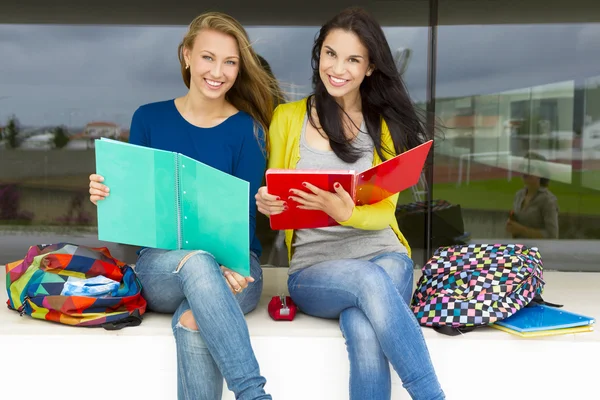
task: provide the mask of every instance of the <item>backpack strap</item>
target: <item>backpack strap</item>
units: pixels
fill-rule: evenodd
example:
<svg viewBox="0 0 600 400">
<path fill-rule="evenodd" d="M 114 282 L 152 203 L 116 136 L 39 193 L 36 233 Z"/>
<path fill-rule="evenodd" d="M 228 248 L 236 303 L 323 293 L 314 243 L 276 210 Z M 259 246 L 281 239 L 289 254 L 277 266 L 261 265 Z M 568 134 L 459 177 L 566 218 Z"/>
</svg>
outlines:
<svg viewBox="0 0 600 400">
<path fill-rule="evenodd" d="M 110 331 L 119 330 L 126 327 L 132 327 L 139 326 L 142 322 L 142 318 L 139 312 L 139 310 L 135 310 L 131 315 L 127 317 L 120 320 L 100 325 L 103 328 Z"/>
<path fill-rule="evenodd" d="M 441 334 L 443 334 L 449 336 L 456 336 L 464 334 L 472 331 L 476 329 L 478 326 L 461 327 L 441 326 L 435 326 L 437 327 L 432 327 L 433 330 Z M 480 325 L 483 326 L 485 325 Z"/>
<path fill-rule="evenodd" d="M 531 301 L 526 307 L 530 307 L 533 305 L 546 305 L 550 307 L 560 308 L 564 306 L 563 305 L 547 302 L 544 300 L 540 294 L 536 294 L 534 298 Z"/>
</svg>

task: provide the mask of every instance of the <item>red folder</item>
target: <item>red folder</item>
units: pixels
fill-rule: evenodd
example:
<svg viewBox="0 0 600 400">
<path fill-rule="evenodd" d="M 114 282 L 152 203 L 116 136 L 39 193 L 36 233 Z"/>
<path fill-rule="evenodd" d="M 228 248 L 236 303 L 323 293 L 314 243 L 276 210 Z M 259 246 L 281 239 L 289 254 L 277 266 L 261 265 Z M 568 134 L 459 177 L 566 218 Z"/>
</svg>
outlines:
<svg viewBox="0 0 600 400">
<path fill-rule="evenodd" d="M 322 211 L 297 209 L 297 203 L 289 198 L 291 189 L 303 190 L 309 192 L 301 183 L 308 182 L 320 189 L 335 192 L 333 185 L 337 182 L 350 194 L 357 206 L 374 204 L 415 185 L 419 179 L 428 154 L 433 142 L 430 140 L 418 146 L 361 173 L 350 170 L 329 171 L 325 170 L 297 170 L 269 169 L 266 173 L 267 189 L 269 193 L 287 201 L 288 210 L 270 217 L 271 228 L 275 230 L 290 229 L 301 229 L 318 228 L 338 225 L 338 223 Z"/>
</svg>

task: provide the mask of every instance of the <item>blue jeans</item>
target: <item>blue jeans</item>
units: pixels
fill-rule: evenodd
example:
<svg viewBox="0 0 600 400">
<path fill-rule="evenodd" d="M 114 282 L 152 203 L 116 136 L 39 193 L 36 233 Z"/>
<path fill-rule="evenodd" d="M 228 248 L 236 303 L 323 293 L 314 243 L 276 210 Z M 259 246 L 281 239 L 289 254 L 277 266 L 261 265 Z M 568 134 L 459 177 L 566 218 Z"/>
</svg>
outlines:
<svg viewBox="0 0 600 400">
<path fill-rule="evenodd" d="M 405 387 L 413 399 L 436 400 L 445 398 L 435 373 L 421 329 L 408 305 L 411 297 L 413 277 L 413 262 L 406 254 L 386 253 L 367 261 L 348 259 L 323 262 L 291 274 L 288 280 L 288 286 L 291 297 L 302 311 L 313 316 L 332 319 L 339 318 L 341 329 L 346 341 L 350 364 L 350 400 L 390 400 L 391 394 L 390 362 L 399 375 Z"/>
<path fill-rule="evenodd" d="M 257 306 L 263 286 L 261 267 L 257 256 L 251 253 L 251 276 L 256 280 L 243 291 L 234 296 L 225 281 L 219 265 L 211 254 L 201 251 L 175 250 L 171 251 L 147 248 L 141 251 L 135 269 L 143 287 L 143 295 L 152 311 L 163 313 L 173 313 L 172 325 L 177 349 L 178 400 L 216 400 L 222 398 L 223 376 L 230 390 L 234 392 L 236 399 L 253 400 L 272 399 L 264 390 L 265 378 L 260 375 L 259 366 L 252 349 L 244 314 L 251 311 Z M 189 309 L 193 314 L 198 330 L 188 329 L 180 323 L 180 317 Z"/>
</svg>

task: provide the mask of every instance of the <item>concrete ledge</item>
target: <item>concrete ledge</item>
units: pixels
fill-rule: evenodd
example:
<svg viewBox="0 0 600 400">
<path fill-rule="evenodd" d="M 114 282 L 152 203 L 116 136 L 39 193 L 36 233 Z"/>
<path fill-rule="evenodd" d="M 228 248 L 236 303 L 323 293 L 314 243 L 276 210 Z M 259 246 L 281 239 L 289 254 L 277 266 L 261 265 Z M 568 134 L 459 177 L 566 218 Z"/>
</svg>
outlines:
<svg viewBox="0 0 600 400">
<path fill-rule="evenodd" d="M 174 343 L 170 327 L 170 316 L 148 313 L 140 327 L 111 332 L 98 329 L 74 328 L 18 316 L 14 311 L 4 310 L 0 315 L 0 398 L 13 398 L 13 393 L 27 393 L 27 398 L 104 400 L 110 392 L 119 398 L 176 400 L 176 363 Z M 436 369 L 449 399 L 505 399 L 510 393 L 519 395 L 515 399 L 548 399 L 591 398 L 596 390 L 590 383 L 597 379 L 595 366 L 600 358 L 600 332 L 576 334 L 536 339 L 521 339 L 491 328 L 486 328 L 458 337 L 447 337 L 425 328 L 424 333 Z M 263 373 L 268 379 L 267 388 L 275 399 L 294 400 L 348 400 L 348 362 L 344 341 L 336 321 L 320 319 L 301 314 L 292 322 L 276 322 L 271 320 L 266 311 L 266 305 L 271 296 L 284 290 L 287 270 L 280 268 L 265 268 L 265 287 L 259 308 L 247 316 L 253 345 Z M 600 274 L 546 272 L 545 299 L 564 304 L 566 309 L 598 317 L 600 312 Z M 393 400 L 409 399 L 397 375 L 392 373 Z M 14 385 L 22 380 L 33 380 L 36 384 Z M 234 398 L 225 388 L 223 398 L 229 400 Z M 1 291 L 0 301 L 5 301 L 7 292 Z M 507 377 L 498 387 L 500 373 Z M 421 273 L 415 270 L 415 281 Z"/>
</svg>

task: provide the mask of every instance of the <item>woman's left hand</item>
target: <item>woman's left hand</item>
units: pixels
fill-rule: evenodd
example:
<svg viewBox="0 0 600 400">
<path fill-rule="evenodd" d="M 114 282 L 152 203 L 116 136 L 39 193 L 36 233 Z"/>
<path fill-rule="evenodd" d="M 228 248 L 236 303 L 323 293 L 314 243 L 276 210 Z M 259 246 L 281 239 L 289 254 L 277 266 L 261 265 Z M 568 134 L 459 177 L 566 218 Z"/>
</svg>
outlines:
<svg viewBox="0 0 600 400">
<path fill-rule="evenodd" d="M 289 191 L 293 194 L 289 198 L 301 204 L 296 208 L 310 210 L 319 210 L 323 211 L 338 222 L 343 222 L 348 220 L 352 215 L 355 204 L 351 197 L 337 181 L 334 185 L 335 192 L 330 192 L 322 190 L 307 182 L 302 183 L 311 193 L 293 189 Z"/>
<path fill-rule="evenodd" d="M 249 283 L 254 282 L 254 278 L 250 277 L 245 277 L 233 271 L 226 267 L 221 266 L 221 270 L 228 286 L 233 294 L 240 294 L 243 290 L 247 288 Z"/>
</svg>

